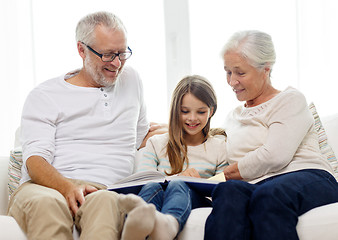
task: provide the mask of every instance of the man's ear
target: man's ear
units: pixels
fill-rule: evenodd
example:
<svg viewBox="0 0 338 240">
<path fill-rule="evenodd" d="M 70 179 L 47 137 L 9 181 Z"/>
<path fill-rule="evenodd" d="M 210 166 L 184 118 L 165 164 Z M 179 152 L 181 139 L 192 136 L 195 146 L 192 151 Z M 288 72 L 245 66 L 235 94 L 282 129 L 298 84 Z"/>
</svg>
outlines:
<svg viewBox="0 0 338 240">
<path fill-rule="evenodd" d="M 85 55 L 86 57 L 84 46 L 85 48 L 84 44 L 79 41 L 78 40 L 77 45 L 78 52 L 82 59 L 85 59 Z"/>
</svg>

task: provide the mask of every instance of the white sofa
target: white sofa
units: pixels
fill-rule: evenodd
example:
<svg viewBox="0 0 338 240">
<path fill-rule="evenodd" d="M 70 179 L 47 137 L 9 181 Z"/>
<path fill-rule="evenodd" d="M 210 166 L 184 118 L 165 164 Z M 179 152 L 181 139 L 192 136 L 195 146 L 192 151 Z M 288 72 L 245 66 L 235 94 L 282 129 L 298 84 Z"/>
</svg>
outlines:
<svg viewBox="0 0 338 240">
<path fill-rule="evenodd" d="M 316 240 L 320 239 L 325 240 L 334 240 L 338 239 L 338 203 L 332 204 L 316 208 L 300 216 L 297 228 L 298 234 L 301 240 Z M 9 156 L 0 157 L 0 240 L 25 240 L 26 238 L 13 218 L 8 216 L 5 216 L 8 202 L 8 188 L 7 184 L 8 180 L 8 170 Z M 203 239 L 204 233 L 204 227 L 205 221 L 211 210 L 211 208 L 200 208 L 192 211 L 192 212 L 184 229 L 179 236 L 178 239 L 192 240 L 198 240 Z M 328 142 L 335 153 L 338 153 L 338 113 L 329 117 L 322 119 L 323 124 L 328 138 Z M 74 235 L 74 239 L 79 239 L 78 235 L 75 231 Z"/>
</svg>

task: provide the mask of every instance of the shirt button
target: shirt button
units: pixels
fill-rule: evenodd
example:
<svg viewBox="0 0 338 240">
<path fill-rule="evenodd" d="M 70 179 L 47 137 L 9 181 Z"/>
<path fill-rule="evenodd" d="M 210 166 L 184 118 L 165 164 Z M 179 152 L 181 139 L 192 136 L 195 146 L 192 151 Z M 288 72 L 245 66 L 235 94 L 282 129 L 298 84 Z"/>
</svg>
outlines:
<svg viewBox="0 0 338 240">
<path fill-rule="evenodd" d="M 107 97 L 107 94 L 104 94 L 104 97 Z"/>
<path fill-rule="evenodd" d="M 104 91 L 104 89 L 102 88 L 99 89 L 102 91 Z"/>
<path fill-rule="evenodd" d="M 105 103 L 105 106 L 108 106 L 108 103 Z"/>
</svg>

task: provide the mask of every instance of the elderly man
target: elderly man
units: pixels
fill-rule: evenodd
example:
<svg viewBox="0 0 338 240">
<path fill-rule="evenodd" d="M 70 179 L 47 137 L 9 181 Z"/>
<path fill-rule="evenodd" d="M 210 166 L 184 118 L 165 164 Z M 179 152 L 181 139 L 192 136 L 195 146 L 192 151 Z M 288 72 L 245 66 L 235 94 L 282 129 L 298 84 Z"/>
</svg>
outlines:
<svg viewBox="0 0 338 240">
<path fill-rule="evenodd" d="M 147 138 L 158 130 L 148 133 L 149 127 L 143 97 L 142 83 L 136 71 L 124 64 L 133 53 L 127 44 L 126 30 L 120 19 L 112 13 L 98 12 L 89 15 L 80 20 L 76 29 L 77 49 L 83 61 L 83 68 L 44 82 L 31 91 L 25 103 L 22 115 L 22 125 L 23 163 L 21 185 L 11 198 L 8 214 L 14 217 L 29 239 L 72 239 L 72 228 L 74 221 L 81 234 L 81 239 L 119 239 L 123 225 L 124 214 L 119 210 L 117 193 L 105 190 L 107 186 L 131 174 L 133 168 L 135 151 L 142 145 Z M 154 209 L 145 207 L 143 214 L 153 214 Z"/>
</svg>

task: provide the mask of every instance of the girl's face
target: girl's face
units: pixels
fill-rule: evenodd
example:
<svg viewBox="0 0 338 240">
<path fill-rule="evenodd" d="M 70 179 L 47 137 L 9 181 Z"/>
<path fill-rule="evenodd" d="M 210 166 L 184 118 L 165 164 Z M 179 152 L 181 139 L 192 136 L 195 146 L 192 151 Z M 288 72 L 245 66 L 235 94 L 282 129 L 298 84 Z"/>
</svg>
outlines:
<svg viewBox="0 0 338 240">
<path fill-rule="evenodd" d="M 202 130 L 206 125 L 209 119 L 212 114 L 212 110 L 203 102 L 198 99 L 191 93 L 188 93 L 183 96 L 182 101 L 180 116 L 180 121 L 182 125 L 183 129 L 185 133 L 185 138 L 187 145 L 198 145 L 202 143 L 204 139 L 204 136 Z"/>
</svg>

